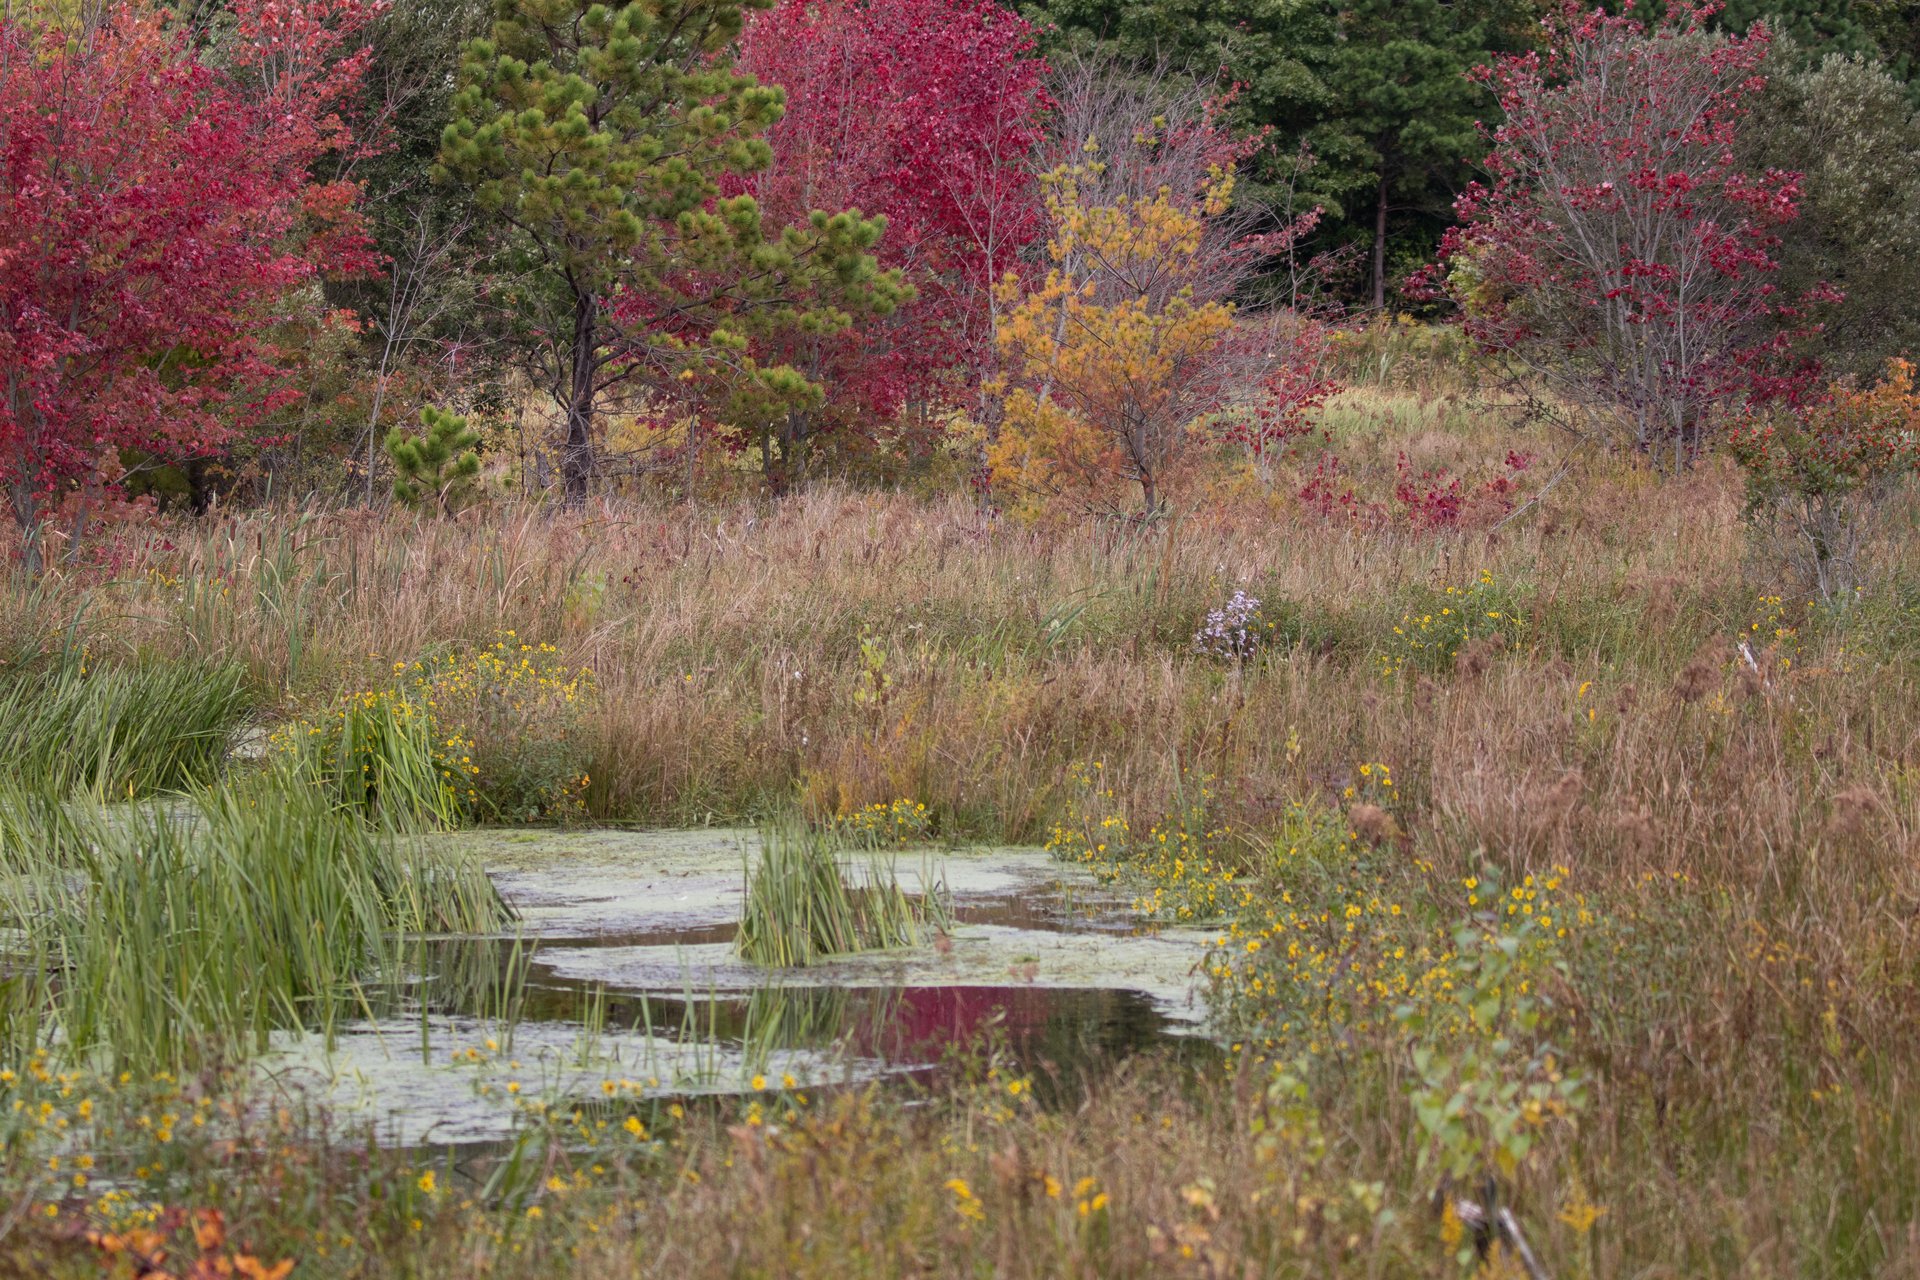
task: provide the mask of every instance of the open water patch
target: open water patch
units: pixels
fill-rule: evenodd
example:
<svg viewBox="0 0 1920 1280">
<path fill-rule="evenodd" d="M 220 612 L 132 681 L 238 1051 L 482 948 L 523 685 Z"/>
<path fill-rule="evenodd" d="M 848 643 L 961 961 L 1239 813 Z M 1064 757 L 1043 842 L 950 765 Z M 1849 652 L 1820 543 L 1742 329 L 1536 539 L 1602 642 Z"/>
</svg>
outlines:
<svg viewBox="0 0 1920 1280">
<path fill-rule="evenodd" d="M 414 971 L 374 992 L 373 1018 L 320 1035 L 281 1035 L 261 1068 L 342 1115 L 364 1121 L 381 1140 L 405 1145 L 482 1143 L 507 1137 L 536 1109 L 609 1098 L 659 1098 L 754 1092 L 774 1081 L 814 1088 L 892 1077 L 927 1077 L 973 1045 L 993 1044 L 1009 1069 L 1054 1082 L 1085 1081 L 1147 1046 L 1205 1044 L 1202 962 L 1212 935 L 1193 929 L 1150 930 L 1089 873 L 1032 848 L 909 849 L 885 856 L 904 892 L 940 895 L 953 924 L 917 947 L 845 955 L 804 969 L 768 968 L 741 960 L 732 946 L 757 833 L 748 828 L 658 832 L 485 830 L 443 836 L 480 861 L 518 917 L 515 934 L 420 941 Z"/>
</svg>

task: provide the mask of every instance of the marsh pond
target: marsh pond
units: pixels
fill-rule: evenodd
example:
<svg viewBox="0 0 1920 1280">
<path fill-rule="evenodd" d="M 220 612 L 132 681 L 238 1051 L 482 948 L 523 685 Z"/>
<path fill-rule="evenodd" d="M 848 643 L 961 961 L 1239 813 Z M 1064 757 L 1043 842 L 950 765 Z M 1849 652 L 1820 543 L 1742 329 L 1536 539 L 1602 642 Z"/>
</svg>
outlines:
<svg viewBox="0 0 1920 1280">
<path fill-rule="evenodd" d="M 754 963 L 736 942 L 763 833 L 745 827 L 676 831 L 486 829 L 437 836 L 483 867 L 515 919 L 501 932 L 420 938 L 405 972 L 389 975 L 361 1017 L 323 1032 L 278 1033 L 258 1069 L 344 1120 L 364 1122 L 383 1143 L 440 1146 L 494 1142 L 510 1134 L 530 1109 L 928 1078 L 984 1052 L 1045 1090 L 1074 1090 L 1138 1048 L 1165 1042 L 1206 1053 L 1200 964 L 1213 935 L 1199 929 L 1142 927 L 1126 902 L 1084 870 L 1031 848 L 909 849 L 839 855 L 848 883 L 884 876 L 935 917 L 896 945 L 832 955 L 802 966 Z"/>
</svg>

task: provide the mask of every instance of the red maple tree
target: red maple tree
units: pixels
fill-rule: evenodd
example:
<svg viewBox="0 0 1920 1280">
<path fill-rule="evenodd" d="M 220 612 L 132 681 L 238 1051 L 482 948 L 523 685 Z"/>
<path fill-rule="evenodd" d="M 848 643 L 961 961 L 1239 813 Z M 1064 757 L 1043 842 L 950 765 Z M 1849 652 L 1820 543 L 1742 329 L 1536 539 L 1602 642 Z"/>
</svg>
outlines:
<svg viewBox="0 0 1920 1280">
<path fill-rule="evenodd" d="M 0 18 L 0 452 L 0 481 L 31 565 L 40 563 L 40 535 L 51 513 L 76 492 L 113 480 L 120 449 L 178 458 L 214 448 L 286 395 L 271 349 L 260 336 L 290 292 L 321 269 L 353 270 L 371 261 L 349 182 L 315 183 L 308 174 L 314 161 L 351 137 L 336 108 L 365 65 L 354 55 L 333 56 L 369 10 L 337 1 L 319 24 L 342 39 L 316 40 L 305 7 L 280 0 L 246 0 L 234 8 L 239 30 L 228 69 L 217 72 L 195 53 L 184 31 L 156 9 L 121 7 L 85 31 L 37 30 Z"/>
<path fill-rule="evenodd" d="M 1786 335 L 1776 321 L 1808 300 L 1783 298 L 1774 281 L 1777 229 L 1796 215 L 1800 175 L 1777 171 L 1750 174 L 1737 167 L 1734 144 L 1751 98 L 1765 83 L 1759 72 L 1770 42 L 1764 25 L 1731 37 L 1706 29 L 1716 6 L 1682 1 L 1650 24 L 1569 2 L 1547 24 L 1547 49 L 1502 58 L 1476 72 L 1495 91 L 1505 121 L 1492 131 L 1488 182 L 1472 186 L 1456 205 L 1461 221 L 1442 245 L 1448 290 L 1464 308 L 1468 332 L 1484 347 L 1504 356 L 1553 394 L 1533 401 L 1549 411 L 1578 407 L 1561 425 L 1618 435 L 1659 462 L 1682 466 L 1705 442 L 1718 405 L 1792 391 L 1798 371 L 1783 366 Z"/>
<path fill-rule="evenodd" d="M 983 382 L 994 354 L 995 282 L 1023 265 L 1022 253 L 1041 235 L 1043 220 L 1032 158 L 1043 142 L 1046 67 L 1035 52 L 1036 32 L 1026 20 L 988 0 L 786 0 L 753 20 L 743 37 L 739 68 L 787 89 L 787 114 L 767 135 L 774 161 L 746 185 L 775 225 L 803 220 L 810 210 L 853 207 L 888 220 L 875 254 L 883 267 L 900 268 L 918 295 L 910 305 L 829 336 L 792 335 L 774 356 L 828 385 L 827 406 L 780 425 L 780 452 L 798 454 L 820 430 L 891 423 L 908 405 L 936 406 Z"/>
</svg>

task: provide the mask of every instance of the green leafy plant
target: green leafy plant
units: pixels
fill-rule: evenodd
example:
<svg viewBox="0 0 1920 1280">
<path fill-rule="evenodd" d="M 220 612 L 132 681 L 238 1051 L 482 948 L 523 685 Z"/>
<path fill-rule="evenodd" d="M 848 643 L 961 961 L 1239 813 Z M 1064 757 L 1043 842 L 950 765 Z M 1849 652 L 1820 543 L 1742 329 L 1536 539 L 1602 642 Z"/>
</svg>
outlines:
<svg viewBox="0 0 1920 1280">
<path fill-rule="evenodd" d="M 339 805 L 368 818 L 421 822 L 443 827 L 461 826 L 471 811 L 463 796 L 469 770 L 470 744 L 456 735 L 442 736 L 425 703 L 403 688 L 347 694 L 332 715 L 316 722 L 302 722 L 276 733 L 275 744 L 293 756 L 300 772 Z"/>
<path fill-rule="evenodd" d="M 453 514 L 467 503 L 480 468 L 478 433 L 470 429 L 464 417 L 428 405 L 420 411 L 425 434 L 413 434 L 396 427 L 387 437 L 384 447 L 396 470 L 393 493 L 397 501 L 413 509 L 431 502 L 443 516 Z"/>
<path fill-rule="evenodd" d="M 1472 663 L 1477 656 L 1517 644 L 1525 632 L 1526 622 L 1515 606 L 1513 591 L 1485 570 L 1475 581 L 1463 586 L 1452 585 L 1429 592 L 1402 616 L 1380 653 L 1381 673 L 1390 678 L 1406 670 L 1435 672 Z"/>
<path fill-rule="evenodd" d="M 330 715 L 296 723 L 276 733 L 275 744 L 299 757 L 306 772 L 346 806 L 367 815 L 453 828 L 472 820 L 568 822 L 583 815 L 588 775 L 585 751 L 577 737 L 578 715 L 594 691 L 590 672 L 565 666 L 553 645 L 524 643 L 509 629 L 487 647 L 395 666 L 392 685 L 345 694 Z"/>
<path fill-rule="evenodd" d="M 1555 1002 L 1549 990 L 1566 975 L 1549 930 L 1535 914 L 1519 914 L 1529 889 L 1523 885 L 1507 895 L 1488 892 L 1489 909 L 1454 931 L 1450 981 L 1421 999 L 1397 1006 L 1393 1017 L 1409 1040 L 1413 1073 L 1406 1090 L 1424 1143 L 1418 1157 L 1420 1168 L 1435 1167 L 1456 1185 L 1492 1175 L 1511 1183 L 1545 1131 L 1556 1124 L 1571 1123 L 1587 1100 L 1587 1078 L 1564 1062 L 1550 1038 Z"/>
</svg>

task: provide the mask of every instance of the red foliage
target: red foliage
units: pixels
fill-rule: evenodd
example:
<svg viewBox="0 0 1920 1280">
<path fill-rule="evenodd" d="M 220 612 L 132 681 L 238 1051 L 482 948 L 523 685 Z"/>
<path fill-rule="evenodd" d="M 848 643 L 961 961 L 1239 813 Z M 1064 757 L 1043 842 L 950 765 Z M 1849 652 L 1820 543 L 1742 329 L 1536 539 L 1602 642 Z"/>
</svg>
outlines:
<svg viewBox="0 0 1920 1280">
<path fill-rule="evenodd" d="M 1840 384 L 1795 406 L 1751 416 L 1728 434 L 1728 450 L 1747 474 L 1750 497 L 1763 504 L 1783 498 L 1804 502 L 1844 499 L 1860 491 L 1903 481 L 1920 469 L 1920 391 L 1916 391 L 1915 365 L 1905 359 L 1894 359 L 1879 382 L 1864 389 L 1850 383 Z"/>
<path fill-rule="evenodd" d="M 774 163 L 749 184 L 772 226 L 803 221 L 810 210 L 851 208 L 887 217 L 887 229 L 875 252 L 882 266 L 901 268 L 919 296 L 895 315 L 864 322 L 825 340 L 802 336 L 773 356 L 827 382 L 830 408 L 868 422 L 890 418 L 908 403 L 936 399 L 941 379 L 958 370 L 977 382 L 993 351 L 993 283 L 1022 268 L 1023 252 L 1042 233 L 1043 213 L 1030 159 L 1042 141 L 1045 66 L 1035 53 L 1035 31 L 1023 18 L 986 0 L 785 0 L 753 20 L 743 37 L 739 68 L 787 89 L 787 115 L 768 133 Z"/>
<path fill-rule="evenodd" d="M 1358 500 L 1351 486 L 1343 484 L 1340 473 L 1341 465 L 1337 456 L 1331 453 L 1325 453 L 1320 456 L 1312 473 L 1296 495 L 1306 510 L 1328 521 L 1338 517 L 1349 519 L 1359 518 L 1366 509 Z"/>
<path fill-rule="evenodd" d="M 1780 360 L 1787 339 L 1777 318 L 1794 315 L 1803 301 L 1781 298 L 1773 281 L 1776 227 L 1796 216 L 1800 176 L 1776 171 L 1748 175 L 1736 168 L 1734 143 L 1749 100 L 1764 83 L 1759 71 L 1770 41 L 1764 26 L 1732 38 L 1710 34 L 1703 25 L 1715 6 L 1678 2 L 1651 25 L 1569 3 L 1547 25 L 1549 50 L 1503 57 L 1476 74 L 1496 92 L 1505 122 L 1491 132 L 1490 183 L 1473 185 L 1456 205 L 1462 225 L 1449 233 L 1441 254 L 1452 270 L 1448 285 L 1467 313 L 1467 329 L 1483 346 L 1519 360 L 1570 398 L 1612 413 L 1639 449 L 1669 448 L 1682 461 L 1701 445 L 1716 402 L 1732 397 L 1790 394 L 1806 376 Z"/>
<path fill-rule="evenodd" d="M 358 135 L 348 116 L 374 51 L 360 40 L 367 27 L 390 7 L 390 0 L 236 0 L 230 7 L 236 26 L 231 69 L 255 110 L 255 143 L 265 159 L 277 159 L 289 173 L 301 173 L 329 152 L 349 160 L 374 153 L 376 138 Z M 297 193 L 303 217 L 304 256 L 333 276 L 351 276 L 379 268 L 357 207 L 360 184 L 344 179 L 322 182 L 303 176 Z"/>
<path fill-rule="evenodd" d="M 1249 411 L 1228 420 L 1221 433 L 1227 441 L 1245 446 L 1259 470 L 1275 456 L 1314 430 L 1310 418 L 1339 388 L 1327 368 L 1331 328 L 1323 322 L 1288 312 L 1281 323 L 1272 327 L 1265 354 L 1271 368 L 1261 380 L 1259 390 Z"/>
<path fill-rule="evenodd" d="M 1339 520 L 1373 528 L 1394 527 L 1417 533 L 1488 527 L 1513 510 L 1521 473 L 1532 467 L 1532 455 L 1509 450 L 1504 460 L 1506 470 L 1469 488 L 1461 477 L 1449 475 L 1445 467 L 1417 471 L 1404 453 L 1398 456 L 1391 504 L 1362 501 L 1342 480 L 1340 459 L 1332 453 L 1322 454 L 1296 496 L 1306 511 L 1328 521 Z"/>
<path fill-rule="evenodd" d="M 1413 528 L 1427 530 L 1457 527 L 1466 502 L 1460 478 L 1448 476 L 1445 469 L 1415 473 L 1409 460 L 1403 452 L 1397 458 L 1394 498 L 1406 523 Z"/>
<path fill-rule="evenodd" d="M 292 8 L 249 0 L 235 8 L 243 37 L 235 75 L 220 75 L 196 57 L 186 36 L 157 11 L 123 9 L 81 38 L 35 32 L 0 18 L 0 352 L 0 473 L 17 526 L 32 531 L 75 485 L 91 482 L 120 448 L 177 458 L 215 445 L 282 397 L 272 351 L 259 336 L 280 300 L 319 268 L 355 269 L 371 261 L 347 184 L 315 185 L 307 167 L 349 138 L 333 109 L 361 72 L 359 60 L 297 57 L 288 42 L 313 38 Z M 331 0 L 328 30 L 351 29 L 340 0 Z"/>
</svg>

